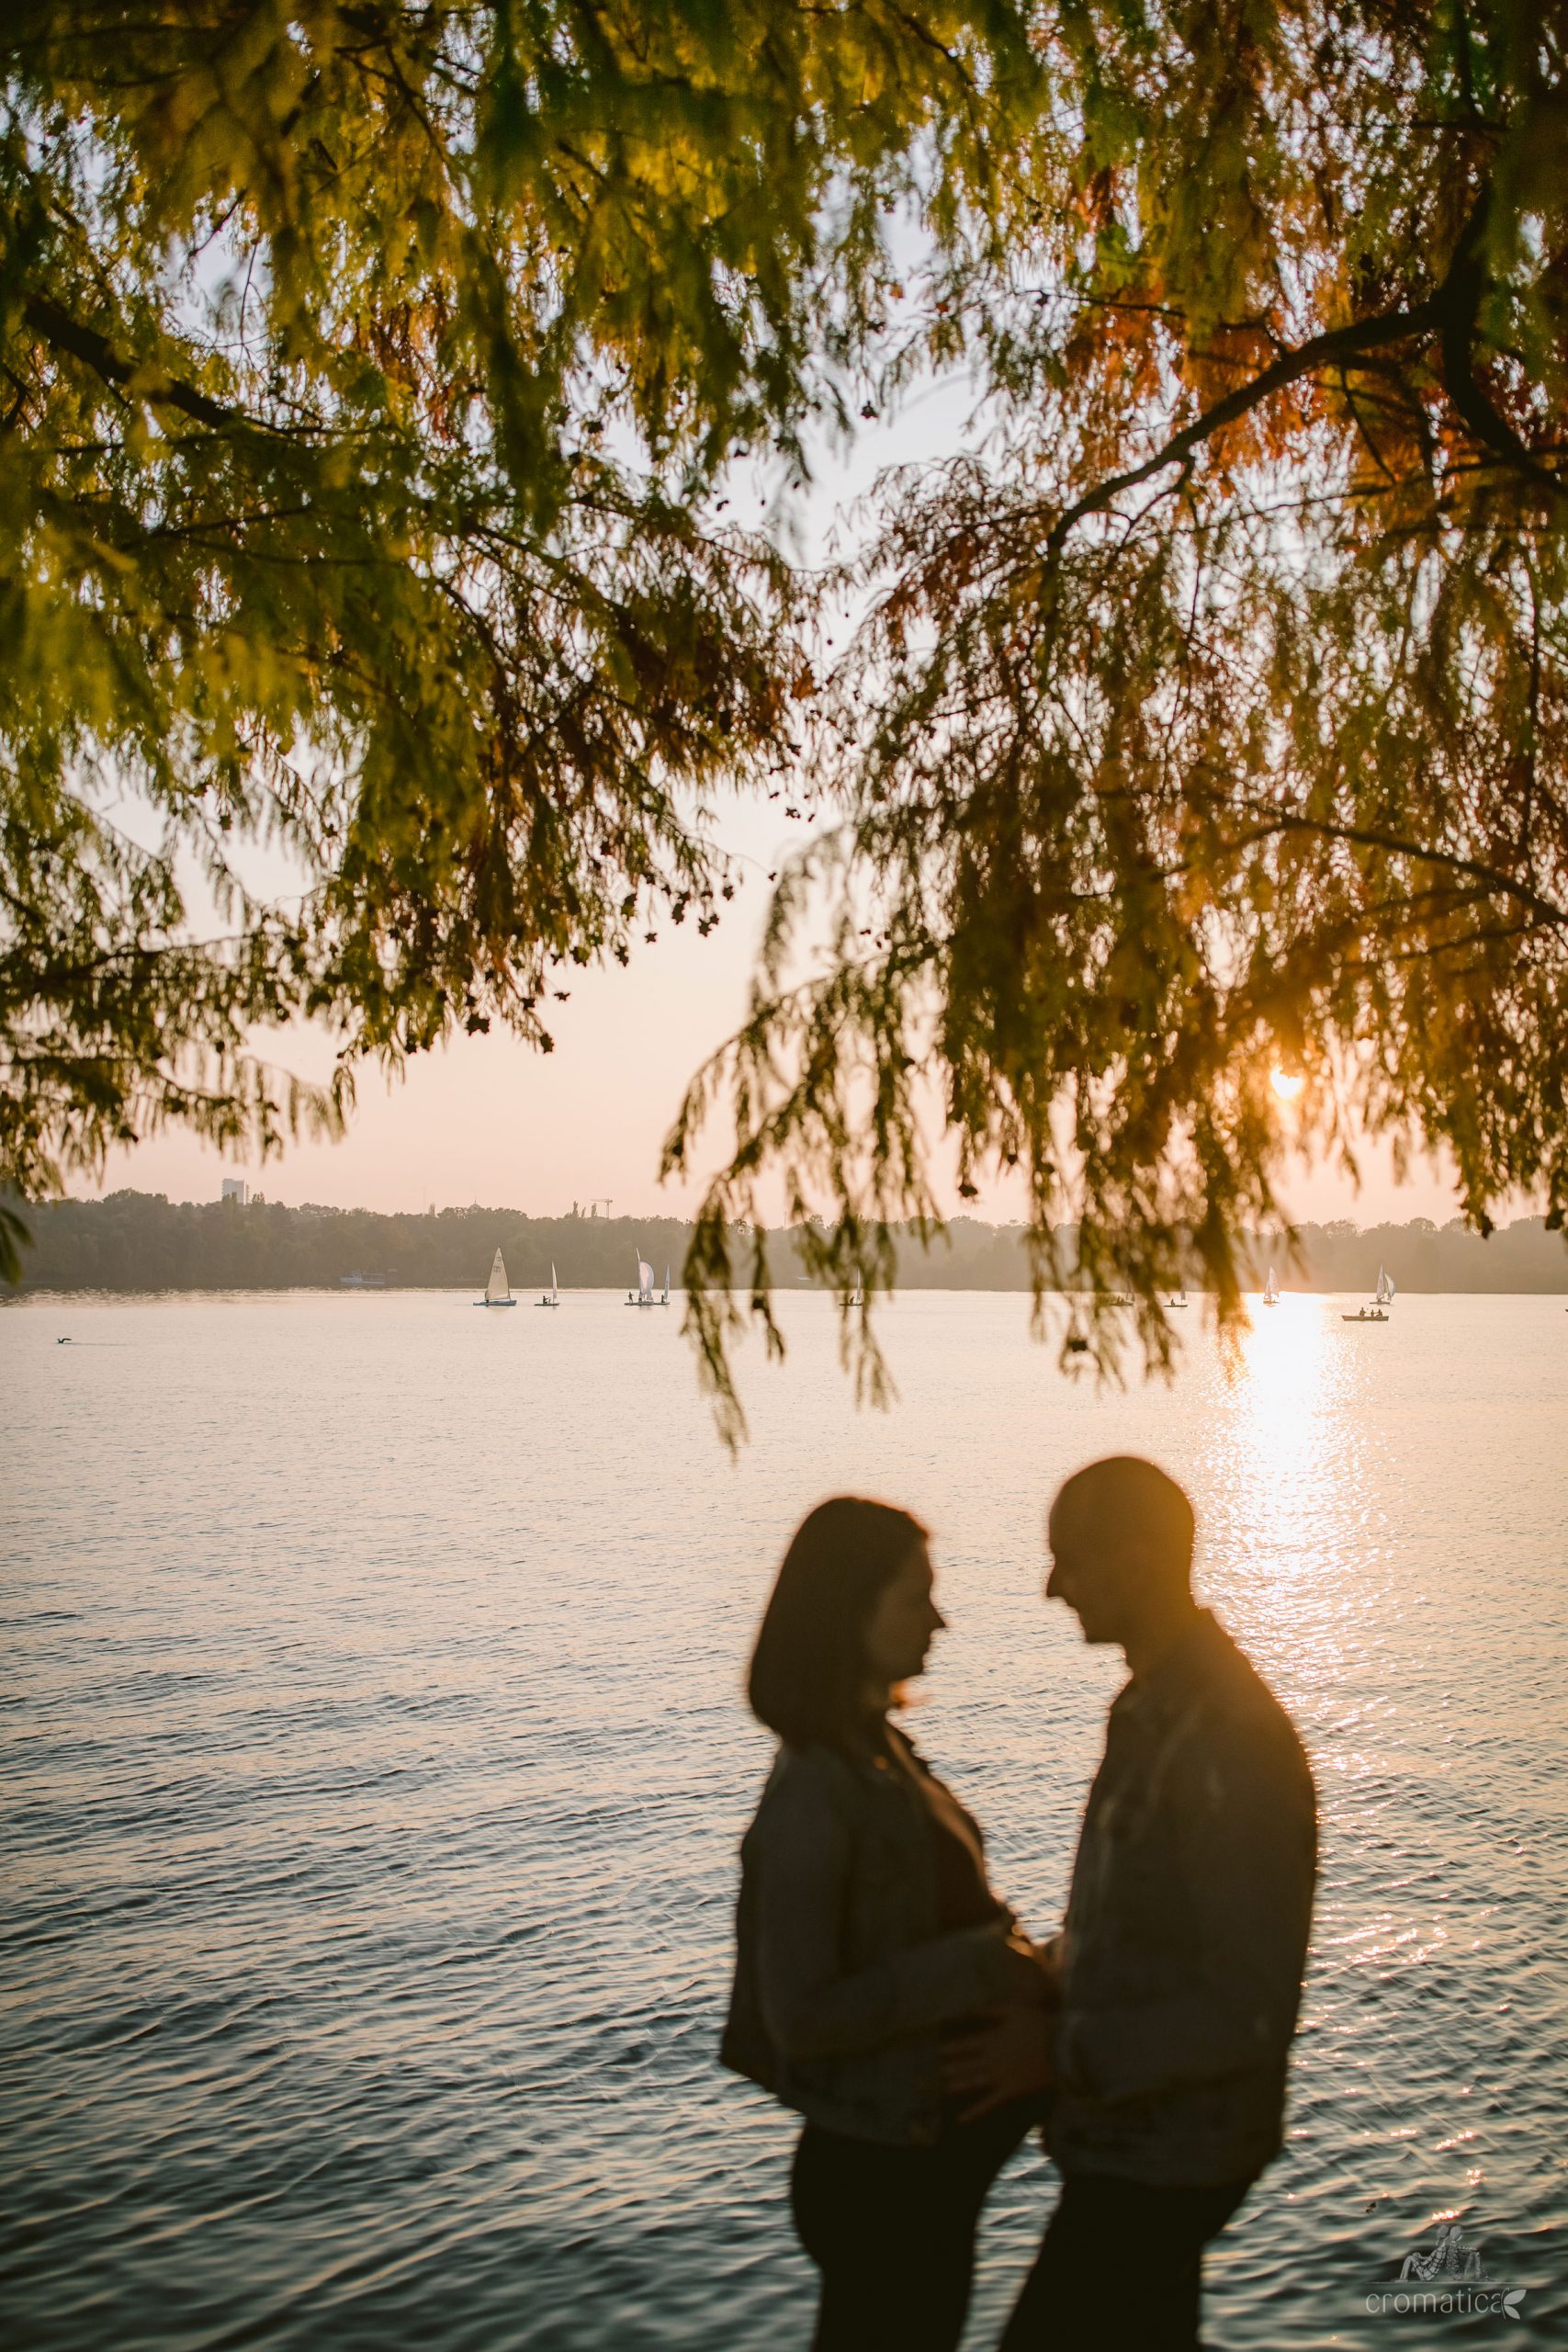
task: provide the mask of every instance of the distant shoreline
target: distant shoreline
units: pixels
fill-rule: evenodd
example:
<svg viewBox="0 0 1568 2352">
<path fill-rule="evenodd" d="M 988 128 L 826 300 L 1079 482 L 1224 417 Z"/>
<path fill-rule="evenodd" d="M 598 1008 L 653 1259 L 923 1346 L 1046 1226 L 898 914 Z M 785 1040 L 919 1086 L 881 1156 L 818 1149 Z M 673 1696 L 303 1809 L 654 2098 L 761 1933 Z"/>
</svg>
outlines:
<svg viewBox="0 0 1568 2352">
<path fill-rule="evenodd" d="M 21 1209 L 33 1236 L 16 1297 L 41 1294 L 165 1295 L 223 1292 L 481 1291 L 496 1248 L 502 1249 L 513 1292 L 520 1300 L 548 1288 L 553 1269 L 563 1291 L 624 1292 L 634 1285 L 639 1259 L 679 1290 L 692 1227 L 681 1218 L 530 1217 L 513 1209 L 478 1207 L 403 1216 L 265 1202 L 172 1203 L 162 1195 L 123 1191 L 95 1200 L 61 1200 Z M 1568 1295 L 1568 1246 L 1537 1216 L 1519 1220 L 1484 1239 L 1456 1223 L 1439 1230 L 1424 1219 L 1360 1230 L 1348 1222 L 1302 1225 L 1294 1256 L 1280 1236 L 1257 1238 L 1250 1249 L 1252 1283 L 1259 1290 L 1270 1262 L 1287 1291 L 1370 1296 L 1383 1265 L 1403 1294 Z M 892 1235 L 897 1291 L 1030 1292 L 1022 1229 L 959 1216 L 928 1253 L 906 1232 Z M 768 1237 L 776 1291 L 826 1287 L 799 1282 L 800 1260 L 793 1233 L 778 1229 Z M 1195 1298 L 1203 1293 L 1199 1269 L 1190 1269 L 1187 1286 Z M 752 1245 L 746 1233 L 736 1237 L 738 1265 Z M 1076 1238 L 1068 1228 L 1060 1237 L 1070 1253 Z"/>
<path fill-rule="evenodd" d="M 482 1284 L 416 1282 L 359 1285 L 323 1282 L 172 1283 L 108 1285 L 102 1283 L 26 1283 L 0 1293 L 0 1310 L 29 1300 L 65 1299 L 117 1301 L 243 1296 L 335 1296 L 366 1298 L 426 1296 L 482 1298 Z M 1567 1281 L 1558 1285 L 1427 1289 L 1405 1283 L 1401 1297 L 1568 1297 Z M 968 1297 L 1032 1295 L 1024 1284 L 898 1282 L 893 1296 L 919 1293 Z M 1336 1290 L 1297 1283 L 1281 1287 L 1281 1299 L 1295 1297 L 1360 1300 L 1362 1290 L 1355 1284 Z M 628 1285 L 561 1283 L 560 1296 L 626 1296 Z M 775 1283 L 775 1295 L 833 1297 L 828 1286 L 790 1282 Z M 1055 1288 L 1043 1294 L 1048 1299 L 1083 1299 L 1087 1293 Z M 529 1305 L 535 1284 L 513 1285 L 515 1304 Z M 1197 1305 L 1211 1295 L 1188 1286 L 1189 1304 Z M 671 1310 L 682 1305 L 684 1293 L 672 1282 Z M 742 1299 L 750 1294 L 750 1285 L 742 1283 L 730 1294 Z M 1259 1283 L 1247 1295 L 1262 1292 Z"/>
</svg>

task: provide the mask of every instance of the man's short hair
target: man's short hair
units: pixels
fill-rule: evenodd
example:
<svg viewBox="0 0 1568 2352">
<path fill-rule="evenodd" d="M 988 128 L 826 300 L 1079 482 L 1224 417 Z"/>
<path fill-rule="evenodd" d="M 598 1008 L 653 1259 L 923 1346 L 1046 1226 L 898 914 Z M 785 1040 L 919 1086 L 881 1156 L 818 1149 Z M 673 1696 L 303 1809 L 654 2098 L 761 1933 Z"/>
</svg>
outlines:
<svg viewBox="0 0 1568 2352">
<path fill-rule="evenodd" d="M 1062 1484 L 1050 1510 L 1053 1523 L 1064 1510 L 1076 1519 L 1080 1512 L 1110 1533 L 1122 1532 L 1142 1539 L 1170 1566 L 1190 1574 L 1194 1548 L 1195 1522 L 1192 1506 L 1183 1488 L 1157 1465 L 1142 1457 L 1120 1455 L 1100 1459 L 1075 1473 Z"/>
</svg>

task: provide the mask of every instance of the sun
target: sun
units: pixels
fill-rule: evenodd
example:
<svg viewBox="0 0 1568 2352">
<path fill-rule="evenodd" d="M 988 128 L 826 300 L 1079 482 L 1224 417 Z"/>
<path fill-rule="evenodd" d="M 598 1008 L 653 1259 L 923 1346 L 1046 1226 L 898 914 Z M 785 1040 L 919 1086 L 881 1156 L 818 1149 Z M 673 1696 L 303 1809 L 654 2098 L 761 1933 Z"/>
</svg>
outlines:
<svg viewBox="0 0 1568 2352">
<path fill-rule="evenodd" d="M 1277 1065 L 1271 1071 L 1270 1083 L 1277 1097 L 1283 1102 L 1293 1102 L 1302 1092 L 1306 1080 L 1302 1074 L 1291 1072 Z"/>
</svg>

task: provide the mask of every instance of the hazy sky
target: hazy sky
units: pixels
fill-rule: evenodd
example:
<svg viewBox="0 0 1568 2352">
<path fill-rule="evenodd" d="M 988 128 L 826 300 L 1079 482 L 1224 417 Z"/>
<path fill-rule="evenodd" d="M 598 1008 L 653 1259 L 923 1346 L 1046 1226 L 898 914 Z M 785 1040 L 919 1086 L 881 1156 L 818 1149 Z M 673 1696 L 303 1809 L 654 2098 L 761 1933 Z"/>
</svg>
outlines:
<svg viewBox="0 0 1568 2352">
<path fill-rule="evenodd" d="M 655 1182 L 660 1148 L 693 1070 L 739 1021 L 767 891 L 766 875 L 803 837 L 772 802 L 723 811 L 722 840 L 742 860 L 743 885 L 714 935 L 663 925 L 657 945 L 639 947 L 629 968 L 572 973 L 570 1002 L 550 1007 L 556 1052 L 542 1057 L 503 1035 L 463 1038 L 410 1066 L 406 1079 L 389 1089 L 374 1065 L 359 1073 L 359 1104 L 342 1143 L 292 1146 L 282 1161 L 236 1170 L 191 1137 L 169 1134 L 112 1155 L 103 1189 L 130 1186 L 182 1199 L 216 1197 L 222 1174 L 243 1172 L 272 1199 L 396 1210 L 482 1203 L 547 1216 L 605 1195 L 617 1214 L 681 1213 L 692 1198 Z M 845 458 L 818 453 L 815 489 L 803 512 L 799 549 L 809 560 L 822 552 L 846 503 L 863 493 L 882 466 L 950 453 L 966 439 L 970 389 L 953 379 L 911 401 L 896 422 L 866 431 Z M 1423 1167 L 1410 1182 L 1396 1187 L 1385 1153 L 1368 1154 L 1359 1194 L 1338 1175 L 1303 1170 L 1287 1190 L 1297 1217 L 1352 1216 L 1363 1224 L 1425 1214 L 1441 1223 L 1456 1212 L 1451 1182 Z M 270 1057 L 307 1076 L 330 1067 L 330 1045 L 321 1036 L 282 1039 Z M 1003 1219 L 1021 1214 L 1019 1200 L 1001 1188 L 971 1204 L 971 1213 Z M 747 490 L 759 519 L 765 485 L 754 481 Z"/>
<path fill-rule="evenodd" d="M 630 968 L 572 973 L 570 1002 L 551 1006 L 555 1053 L 541 1057 L 505 1036 L 463 1037 L 411 1065 L 405 1081 L 389 1089 L 373 1065 L 360 1073 L 360 1101 L 346 1138 L 337 1145 L 296 1145 L 282 1161 L 243 1171 L 273 1199 L 397 1210 L 479 1203 L 550 1216 L 607 1195 L 616 1214 L 679 1214 L 690 1198 L 655 1182 L 660 1147 L 694 1069 L 740 1018 L 764 897 L 773 829 L 789 835 L 779 850 L 798 846 L 798 828 L 780 826 L 774 805 L 725 829 L 729 839 L 750 838 L 753 865 L 717 933 L 703 941 L 690 924 L 637 951 Z M 1365 1185 L 1358 1196 L 1340 1177 L 1303 1169 L 1287 1191 L 1298 1217 L 1351 1216 L 1364 1224 L 1423 1215 L 1442 1222 L 1456 1212 L 1451 1185 L 1428 1170 L 1396 1187 L 1384 1155 L 1368 1155 Z M 215 1198 L 228 1165 L 195 1140 L 170 1135 L 114 1156 L 106 1182 L 188 1199 Z M 323 1040 L 289 1039 L 276 1057 L 308 1075 L 330 1060 Z M 970 1213 L 1004 1219 L 1019 1214 L 1018 1202 L 1000 1190 L 970 1204 Z"/>
</svg>

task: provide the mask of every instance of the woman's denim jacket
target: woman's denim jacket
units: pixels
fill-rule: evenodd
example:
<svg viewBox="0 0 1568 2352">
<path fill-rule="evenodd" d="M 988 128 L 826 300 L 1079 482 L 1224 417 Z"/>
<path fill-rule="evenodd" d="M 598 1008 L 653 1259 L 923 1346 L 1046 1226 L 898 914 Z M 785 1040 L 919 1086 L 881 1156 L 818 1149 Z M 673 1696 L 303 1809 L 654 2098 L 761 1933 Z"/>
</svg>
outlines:
<svg viewBox="0 0 1568 2352">
<path fill-rule="evenodd" d="M 1027 1964 L 1008 1940 L 1013 1917 L 1001 1910 L 995 1924 L 942 1935 L 937 1931 L 935 1871 L 924 1801 L 913 1775 L 886 1757 L 853 1758 L 822 1746 L 781 1748 L 742 1847 L 735 1986 L 720 2053 L 724 2062 L 813 2121 L 850 2136 L 892 2144 L 934 2143 L 942 2126 L 939 2028 L 1020 1995 Z"/>
</svg>

